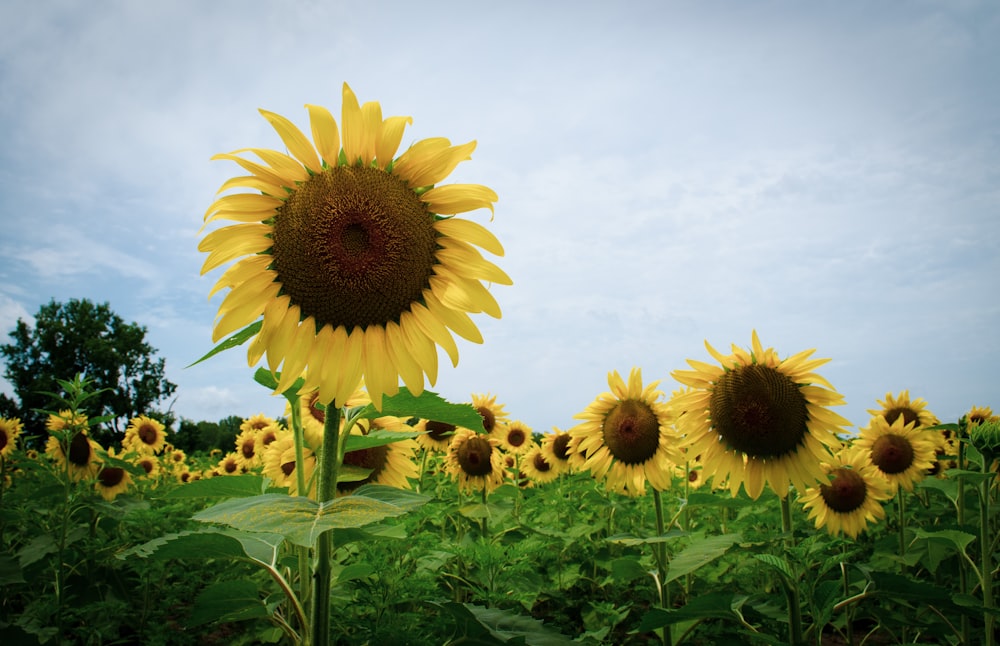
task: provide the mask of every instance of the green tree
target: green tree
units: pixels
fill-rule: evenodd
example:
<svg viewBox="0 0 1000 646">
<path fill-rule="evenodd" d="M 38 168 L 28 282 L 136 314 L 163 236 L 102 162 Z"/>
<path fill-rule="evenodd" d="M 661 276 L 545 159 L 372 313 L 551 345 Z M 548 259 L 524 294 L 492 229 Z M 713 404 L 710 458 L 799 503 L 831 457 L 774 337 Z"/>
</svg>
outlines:
<svg viewBox="0 0 1000 646">
<path fill-rule="evenodd" d="M 58 379 L 72 379 L 78 373 L 92 379 L 95 389 L 107 389 L 91 401 L 87 414 L 92 417 L 106 415 L 111 417 L 110 432 L 94 429 L 95 439 L 106 442 L 122 431 L 130 418 L 142 414 L 164 418 L 152 408 L 175 392 L 177 386 L 164 378 L 165 360 L 155 358 L 156 350 L 145 341 L 146 328 L 135 323 L 127 323 L 110 309 L 108 303 L 96 304 L 87 299 L 72 299 L 65 303 L 51 301 L 39 309 L 33 327 L 20 318 L 10 336 L 12 343 L 0 345 L 0 353 L 6 362 L 5 375 L 13 387 L 19 402 L 19 414 L 27 432 L 39 434 L 44 431 L 45 416 L 37 410 L 51 408 L 50 398 L 44 392 L 58 392 Z"/>
</svg>

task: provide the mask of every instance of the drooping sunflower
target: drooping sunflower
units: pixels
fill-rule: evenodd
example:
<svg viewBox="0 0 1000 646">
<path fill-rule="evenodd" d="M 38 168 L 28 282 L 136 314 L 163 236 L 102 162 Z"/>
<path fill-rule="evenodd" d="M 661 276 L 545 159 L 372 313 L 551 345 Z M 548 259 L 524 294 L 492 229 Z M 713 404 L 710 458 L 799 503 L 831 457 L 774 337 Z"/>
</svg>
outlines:
<svg viewBox="0 0 1000 646">
<path fill-rule="evenodd" d="M 522 455 L 535 446 L 532 437 L 532 429 L 522 422 L 514 420 L 508 423 L 497 425 L 494 429 L 492 436 L 498 439 L 503 450 L 509 453 L 517 455 Z"/>
<path fill-rule="evenodd" d="M 899 416 L 904 419 L 904 424 L 914 423 L 914 428 L 918 429 L 938 424 L 940 420 L 932 413 L 926 409 L 927 403 L 922 397 L 911 400 L 908 390 L 902 390 L 898 397 L 894 397 L 891 392 L 885 394 L 885 401 L 878 400 L 881 409 L 871 409 L 867 411 L 870 415 L 875 416 L 881 415 L 891 426 Z"/>
<path fill-rule="evenodd" d="M 418 445 L 415 440 L 405 439 L 390 444 L 364 449 L 346 452 L 342 464 L 371 470 L 365 479 L 337 482 L 337 493 L 346 494 L 352 492 L 363 484 L 374 483 L 404 489 L 411 488 L 410 479 L 419 478 L 419 469 L 416 464 L 414 458 Z M 352 430 L 352 434 L 365 434 L 374 430 L 384 430 L 398 432 L 412 430 L 400 418 L 392 416 L 384 416 L 370 420 L 362 420 Z"/>
<path fill-rule="evenodd" d="M 483 430 L 488 434 L 492 434 L 498 425 L 508 422 L 508 414 L 504 409 L 504 405 L 496 402 L 496 395 L 484 394 L 471 394 L 471 404 L 479 413 L 483 420 Z"/>
<path fill-rule="evenodd" d="M 440 453 L 446 452 L 453 436 L 456 431 L 456 426 L 448 423 L 422 419 L 411 429 L 421 433 L 416 438 L 417 443 L 425 450 Z"/>
<path fill-rule="evenodd" d="M 569 445 L 571 438 L 570 434 L 562 431 L 558 427 L 553 427 L 553 433 L 548 433 L 543 436 L 539 447 L 549 462 L 554 465 L 559 465 L 560 472 L 572 472 L 583 466 L 584 460 L 582 455 L 569 451 Z"/>
<path fill-rule="evenodd" d="M 673 465 L 681 459 L 670 409 L 663 400 L 664 393 L 657 389 L 659 382 L 655 381 L 644 387 L 640 369 L 632 368 L 627 384 L 616 370 L 608 374 L 608 383 L 611 390 L 600 395 L 584 410 L 573 417 L 584 421 L 567 431 L 571 436 L 569 450 L 584 456 L 584 468 L 590 470 L 595 478 L 604 480 L 607 489 L 632 496 L 644 495 L 647 480 L 658 492 L 667 489 L 671 486 Z"/>
<path fill-rule="evenodd" d="M 0 418 L 0 458 L 7 458 L 12 454 L 16 447 L 17 440 L 22 431 L 23 427 L 19 418 Z"/>
<path fill-rule="evenodd" d="M 209 253 L 201 273 L 246 255 L 219 278 L 211 293 L 229 287 L 213 332 L 215 341 L 261 319 L 263 324 L 247 349 L 250 366 L 266 355 L 270 371 L 282 370 L 277 391 L 282 392 L 306 371 L 305 390 L 319 389 L 321 402 L 343 404 L 363 377 L 374 402 L 380 406 L 383 394 L 396 394 L 400 377 L 413 394 L 422 393 L 425 375 L 432 386 L 437 376 L 437 345 L 443 347 L 456 366 L 459 354 L 452 333 L 479 344 L 483 338 L 468 314 L 483 312 L 499 319 L 500 307 L 481 281 L 511 285 L 509 276 L 482 256 L 479 249 L 501 256 L 504 248 L 486 227 L 455 215 L 483 208 L 492 210 L 498 195 L 485 185 L 467 184 L 436 186 L 473 152 L 477 142 L 454 146 L 445 138 L 425 139 L 395 157 L 410 116 L 383 119 L 379 102 L 359 104 L 352 90 L 344 83 L 340 129 L 328 109 L 308 104 L 312 142 L 285 117 L 261 110 L 291 155 L 256 147 L 213 157 L 234 161 L 251 174 L 227 180 L 219 190 L 248 189 L 255 192 L 227 194 L 215 201 L 206 212 L 205 223 L 219 219 L 238 222 L 206 234 L 198 249 Z M 261 164 L 237 155 L 243 151 L 257 155 Z"/>
<path fill-rule="evenodd" d="M 764 348 L 754 330 L 750 352 L 733 345 L 731 355 L 723 355 L 706 342 L 706 348 L 720 365 L 688 360 L 693 370 L 676 370 L 673 377 L 692 389 L 676 395 L 670 402 L 675 411 L 686 411 L 676 420 L 689 454 L 699 455 L 705 478 L 712 478 L 717 485 L 725 481 L 734 497 L 742 485 L 752 499 L 758 498 L 766 482 L 782 499 L 787 495 L 789 483 L 801 491 L 827 478 L 821 464 L 842 443 L 836 434 L 850 423 L 827 407 L 844 404 L 843 397 L 822 377 L 813 371 L 830 359 L 811 359 L 812 349 L 781 359 L 773 348 Z"/>
<path fill-rule="evenodd" d="M 540 446 L 536 445 L 523 456 L 520 466 L 521 470 L 526 477 L 532 481 L 539 484 L 543 484 L 551 482 L 558 478 L 561 472 L 562 468 L 559 464 L 549 459 L 547 455 Z"/>
<path fill-rule="evenodd" d="M 904 415 L 897 415 L 891 425 L 883 415 L 874 415 L 867 426 L 862 428 L 853 445 L 866 451 L 869 460 L 889 483 L 894 494 L 900 486 L 907 491 L 913 491 L 914 484 L 923 479 L 933 467 L 936 455 L 934 441 L 928 436 L 928 432 L 916 427 L 917 420 L 906 422 Z"/>
<path fill-rule="evenodd" d="M 165 426 L 157 420 L 142 415 L 131 419 L 126 429 L 125 435 L 122 441 L 123 447 L 141 453 L 159 454 L 163 449 L 166 443 Z"/>
<path fill-rule="evenodd" d="M 828 473 L 828 482 L 807 489 L 799 499 L 818 529 L 823 527 L 830 535 L 843 534 L 853 539 L 866 529 L 867 525 L 886 518 L 882 503 L 892 497 L 891 486 L 874 465 L 870 463 L 866 450 L 858 446 L 842 448 L 829 463 L 824 463 L 824 468 Z"/>
<path fill-rule="evenodd" d="M 487 435 L 478 433 L 469 429 L 459 428 L 455 433 L 450 444 L 446 464 L 446 468 L 451 476 L 457 481 L 460 489 L 469 492 L 492 492 L 503 483 L 504 467 L 497 440 Z"/>
</svg>

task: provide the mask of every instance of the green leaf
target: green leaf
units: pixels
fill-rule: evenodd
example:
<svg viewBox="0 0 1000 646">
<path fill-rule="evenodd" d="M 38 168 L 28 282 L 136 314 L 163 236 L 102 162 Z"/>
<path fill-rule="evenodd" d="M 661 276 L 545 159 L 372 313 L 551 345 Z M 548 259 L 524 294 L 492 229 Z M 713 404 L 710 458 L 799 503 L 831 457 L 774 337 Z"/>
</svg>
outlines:
<svg viewBox="0 0 1000 646">
<path fill-rule="evenodd" d="M 400 387 L 398 394 L 383 399 L 382 411 L 378 411 L 373 404 L 368 404 L 358 413 L 361 419 L 372 419 L 384 416 L 394 416 L 403 418 L 414 417 L 445 423 L 478 431 L 482 430 L 482 418 L 478 411 L 469 404 L 451 404 L 434 392 L 424 390 L 420 396 L 413 396 L 406 387 Z"/>
<path fill-rule="evenodd" d="M 292 497 L 280 494 L 268 494 L 247 498 L 228 500 L 193 515 L 194 520 L 224 524 L 245 531 L 270 532 L 280 534 L 296 545 L 313 547 L 319 535 L 327 530 L 360 527 L 405 513 L 410 509 L 429 500 L 426 496 L 393 488 L 376 485 L 364 485 L 356 490 L 354 494 L 323 503 L 302 497 Z"/>
<path fill-rule="evenodd" d="M 262 367 L 257 369 L 254 375 L 254 380 L 270 390 L 275 391 L 279 386 L 278 378 L 267 369 Z M 287 389 L 281 394 L 287 399 L 294 402 L 298 399 L 298 392 L 304 384 L 304 378 L 300 377 Z M 276 376 L 280 378 L 280 371 Z"/>
<path fill-rule="evenodd" d="M 724 592 L 714 592 L 692 597 L 686 605 L 680 608 L 668 610 L 658 608 L 654 608 L 644 614 L 637 629 L 640 633 L 655 630 L 662 627 L 684 621 L 712 618 L 731 619 L 740 617 L 738 610 L 746 600 L 747 596 Z"/>
<path fill-rule="evenodd" d="M 334 578 L 338 584 L 343 584 L 353 580 L 366 578 L 377 572 L 372 565 L 365 563 L 353 563 L 345 566 L 338 572 Z"/>
<path fill-rule="evenodd" d="M 370 432 L 368 435 L 350 435 L 345 442 L 345 453 L 378 447 L 417 437 L 421 433 L 414 431 L 392 431 L 379 429 Z"/>
<path fill-rule="evenodd" d="M 769 554 L 752 554 L 754 558 L 770 566 L 783 575 L 788 583 L 794 582 L 796 578 L 787 562 L 782 558 Z"/>
<path fill-rule="evenodd" d="M 692 542 L 689 546 L 678 553 L 670 560 L 665 583 L 671 582 L 692 572 L 726 553 L 733 545 L 743 539 L 739 533 L 710 536 L 692 536 Z"/>
<path fill-rule="evenodd" d="M 208 586 L 196 597 L 191 615 L 187 622 L 188 628 L 215 621 L 236 621 L 270 616 L 267 608 L 259 595 L 257 586 L 254 582 L 246 580 L 236 580 L 216 583 Z"/>
<path fill-rule="evenodd" d="M 637 559 L 624 557 L 613 560 L 610 564 L 611 575 L 616 581 L 623 582 L 628 582 L 647 575 L 647 569 L 643 567 Z"/>
<path fill-rule="evenodd" d="M 930 572 L 935 573 L 941 561 L 956 553 L 964 553 L 968 545 L 977 538 L 974 535 L 957 530 L 927 531 L 915 526 L 912 530 L 916 537 L 910 548 L 912 552 L 919 554 Z"/>
<path fill-rule="evenodd" d="M 0 554 L 0 585 L 7 585 L 21 583 L 25 583 L 21 568 L 18 563 L 18 559 L 9 554 Z"/>
<path fill-rule="evenodd" d="M 202 362 L 224 351 L 241 345 L 259 332 L 262 326 L 262 320 L 257 320 L 241 330 L 233 334 L 229 337 L 218 344 L 210 351 L 200 358 L 187 366 L 189 368 Z"/>
<path fill-rule="evenodd" d="M 202 497 L 215 498 L 221 498 L 246 497 L 260 495 L 266 490 L 266 480 L 263 476 L 252 474 L 239 475 L 209 478 L 193 481 L 174 488 L 163 497 L 168 499 Z"/>
<path fill-rule="evenodd" d="M 189 531 L 167 534 L 130 549 L 118 555 L 122 560 L 135 556 L 162 560 L 171 559 L 197 558 L 202 559 L 246 558 L 268 567 L 273 567 L 277 560 L 284 538 L 278 533 L 244 532 L 226 529 L 207 528 L 199 531 Z"/>
<path fill-rule="evenodd" d="M 753 502 L 748 499 L 726 495 L 698 492 L 690 492 L 686 501 L 688 506 L 721 506 L 733 509 L 743 507 Z"/>
<path fill-rule="evenodd" d="M 982 482 L 991 480 L 996 477 L 996 474 L 992 472 L 988 472 L 984 473 L 979 471 L 964 470 L 956 469 L 949 469 L 944 473 L 950 478 L 956 478 L 961 477 L 965 482 L 977 485 L 981 484 Z"/>
<path fill-rule="evenodd" d="M 430 605 L 448 611 L 458 623 L 458 633 L 465 637 L 461 642 L 472 644 L 525 644 L 529 646 L 576 646 L 575 642 L 568 637 L 549 628 L 536 619 L 493 608 L 485 608 L 472 604 L 460 604 L 456 602 L 448 602 L 442 603 L 426 602 Z"/>
</svg>

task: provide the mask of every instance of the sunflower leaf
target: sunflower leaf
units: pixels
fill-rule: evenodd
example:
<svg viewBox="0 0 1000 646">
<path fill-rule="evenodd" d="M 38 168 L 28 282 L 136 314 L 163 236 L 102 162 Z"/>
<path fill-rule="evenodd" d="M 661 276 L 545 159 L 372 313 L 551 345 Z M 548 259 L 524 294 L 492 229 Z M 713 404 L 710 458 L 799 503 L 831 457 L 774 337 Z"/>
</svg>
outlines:
<svg viewBox="0 0 1000 646">
<path fill-rule="evenodd" d="M 257 584 L 250 580 L 221 581 L 208 586 L 197 596 L 190 616 L 186 622 L 187 627 L 193 627 L 215 621 L 236 621 L 270 616 L 268 610 L 260 597 Z"/>
<path fill-rule="evenodd" d="M 257 320 L 241 330 L 236 332 L 216 345 L 213 349 L 197 360 L 187 366 L 189 368 L 202 362 L 224 351 L 241 345 L 259 332 L 262 326 L 262 320 Z"/>
<path fill-rule="evenodd" d="M 397 394 L 383 399 L 381 412 L 377 410 L 373 404 L 369 404 L 359 412 L 358 417 L 362 419 L 372 419 L 384 416 L 394 416 L 404 418 L 415 417 L 479 431 L 482 427 L 482 418 L 476 409 L 469 404 L 456 404 L 448 402 L 436 393 L 426 390 L 416 397 L 405 387 L 400 387 Z"/>
<path fill-rule="evenodd" d="M 135 556 L 142 558 L 168 559 L 179 558 L 245 558 L 271 569 L 277 561 L 280 547 L 284 540 L 282 536 L 276 533 L 244 532 L 207 528 L 199 531 L 185 531 L 167 534 L 132 548 L 118 555 L 123 560 Z"/>
<path fill-rule="evenodd" d="M 644 614 L 636 631 L 640 633 L 652 631 L 665 626 L 685 621 L 712 618 L 728 619 L 741 618 L 739 610 L 748 598 L 743 595 L 736 595 L 730 592 L 713 592 L 692 597 L 687 604 L 677 609 L 668 609 L 654 608 Z"/>
<path fill-rule="evenodd" d="M 272 373 L 269 369 L 262 367 L 255 370 L 254 379 L 257 383 L 275 392 L 279 384 L 280 372 L 276 373 Z M 287 389 L 281 393 L 284 397 L 294 404 L 298 397 L 298 393 L 304 383 L 304 378 L 300 377 Z"/>
<path fill-rule="evenodd" d="M 736 543 L 743 539 L 739 533 L 708 536 L 693 536 L 691 544 L 671 558 L 667 574 L 664 583 L 668 583 L 693 572 L 701 567 L 723 555 Z"/>
<path fill-rule="evenodd" d="M 391 431 L 379 429 L 371 432 L 367 435 L 350 435 L 345 444 L 345 453 L 361 450 L 373 448 L 416 437 L 421 433 L 414 431 Z"/>
<path fill-rule="evenodd" d="M 266 491 L 266 485 L 269 481 L 262 476 L 253 474 L 203 479 L 189 482 L 168 492 L 164 497 L 168 499 L 197 497 L 216 498 L 243 498 L 258 495 Z"/>
</svg>

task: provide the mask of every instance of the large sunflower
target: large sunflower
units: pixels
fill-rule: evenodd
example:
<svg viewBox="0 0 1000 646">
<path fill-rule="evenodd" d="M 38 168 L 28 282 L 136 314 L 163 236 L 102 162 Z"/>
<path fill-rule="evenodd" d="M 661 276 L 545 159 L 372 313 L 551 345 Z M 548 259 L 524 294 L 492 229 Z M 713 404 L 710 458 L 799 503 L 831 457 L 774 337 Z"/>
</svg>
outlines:
<svg viewBox="0 0 1000 646">
<path fill-rule="evenodd" d="M 869 461 L 867 452 L 862 447 L 852 446 L 841 450 L 830 462 L 823 464 L 828 474 L 828 482 L 806 489 L 800 500 L 818 530 L 824 527 L 831 536 L 842 533 L 854 539 L 870 523 L 886 518 L 882 503 L 892 496 L 890 484 Z"/>
<path fill-rule="evenodd" d="M 16 449 L 16 442 L 22 430 L 22 424 L 19 418 L 0 418 L 0 458 L 6 458 Z"/>
<path fill-rule="evenodd" d="M 209 253 L 201 273 L 246 255 L 223 274 L 211 291 L 231 289 L 221 305 L 213 334 L 215 341 L 262 318 L 262 326 L 247 349 L 251 366 L 265 355 L 271 372 L 282 369 L 277 391 L 284 391 L 306 370 L 305 390 L 319 389 L 321 402 L 342 405 L 363 377 L 374 402 L 380 406 L 383 394 L 396 394 L 400 377 L 413 394 L 422 393 L 425 375 L 432 386 L 437 378 L 437 343 L 457 366 L 458 352 L 452 333 L 479 344 L 483 337 L 467 314 L 483 312 L 499 319 L 500 307 L 481 281 L 511 284 L 511 279 L 476 248 L 503 256 L 503 246 L 479 223 L 450 216 L 482 208 L 492 209 L 498 195 L 486 186 L 471 184 L 436 186 L 475 150 L 475 141 L 453 147 L 445 137 L 421 140 L 395 158 L 409 116 L 383 119 L 379 102 L 359 104 L 352 90 L 344 84 L 340 129 L 328 109 L 308 104 L 312 142 L 287 118 L 262 110 L 291 155 L 255 147 L 213 157 L 234 161 L 251 174 L 227 180 L 219 192 L 237 188 L 255 192 L 223 195 L 210 206 L 204 219 L 238 222 L 207 234 L 198 249 Z M 236 153 L 253 152 L 263 163 L 247 160 Z"/>
<path fill-rule="evenodd" d="M 903 415 L 898 415 L 891 424 L 881 415 L 876 415 L 870 419 L 869 425 L 862 429 L 854 444 L 866 451 L 870 461 L 889 482 L 894 493 L 900 487 L 912 492 L 915 483 L 923 479 L 933 467 L 936 457 L 936 445 L 928 432 L 916 427 L 916 420 L 907 423 Z"/>
<path fill-rule="evenodd" d="M 891 392 L 885 394 L 885 401 L 877 401 L 882 409 L 868 409 L 868 413 L 873 416 L 882 415 L 890 426 L 901 416 L 905 424 L 914 423 L 914 428 L 920 428 L 937 425 L 940 421 L 933 413 L 926 409 L 927 403 L 922 397 L 911 400 L 908 390 L 902 390 L 898 397 L 894 397 Z"/>
<path fill-rule="evenodd" d="M 608 489 L 633 496 L 644 495 L 647 480 L 657 491 L 669 488 L 672 480 L 672 467 L 681 459 L 670 411 L 663 399 L 664 393 L 656 388 L 660 382 L 655 381 L 643 387 L 641 369 L 633 368 L 626 383 L 616 370 L 608 374 L 608 383 L 611 391 L 599 395 L 585 410 L 573 417 L 584 421 L 568 431 L 571 436 L 569 449 L 584 456 L 584 468 L 590 470 L 595 478 L 604 479 Z"/>
<path fill-rule="evenodd" d="M 822 463 L 841 442 L 836 434 L 850 423 L 827 407 L 844 404 L 843 399 L 824 378 L 812 371 L 830 359 L 809 359 L 815 351 L 810 349 L 780 360 L 774 348 L 764 348 L 754 330 L 750 352 L 733 345 L 731 355 L 723 355 L 706 342 L 706 348 L 720 365 L 688 360 L 693 370 L 677 370 L 672 373 L 676 380 L 692 389 L 675 396 L 671 401 L 674 410 L 683 411 L 677 422 L 690 454 L 699 456 L 705 478 L 713 478 L 716 483 L 727 482 L 734 497 L 742 484 L 751 498 L 758 499 L 766 482 L 782 498 L 787 495 L 789 483 L 801 491 L 827 478 Z"/>
</svg>

